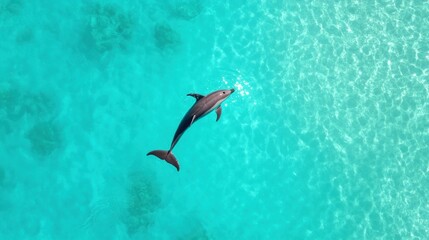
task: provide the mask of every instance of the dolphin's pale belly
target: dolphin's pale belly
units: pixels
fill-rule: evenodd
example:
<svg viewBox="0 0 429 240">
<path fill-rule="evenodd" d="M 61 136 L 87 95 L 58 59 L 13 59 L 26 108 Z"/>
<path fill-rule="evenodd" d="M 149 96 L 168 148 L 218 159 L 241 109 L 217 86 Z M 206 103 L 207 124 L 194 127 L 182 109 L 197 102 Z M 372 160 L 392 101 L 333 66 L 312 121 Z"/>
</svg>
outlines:
<svg viewBox="0 0 429 240">
<path fill-rule="evenodd" d="M 209 113 L 221 105 L 221 103 L 226 99 L 222 99 L 218 101 L 217 101 L 214 106 L 209 109 L 206 114 Z"/>
<path fill-rule="evenodd" d="M 222 99 L 218 101 L 217 101 L 215 105 L 211 110 L 215 109 L 221 105 L 221 103 L 226 99 Z"/>
</svg>

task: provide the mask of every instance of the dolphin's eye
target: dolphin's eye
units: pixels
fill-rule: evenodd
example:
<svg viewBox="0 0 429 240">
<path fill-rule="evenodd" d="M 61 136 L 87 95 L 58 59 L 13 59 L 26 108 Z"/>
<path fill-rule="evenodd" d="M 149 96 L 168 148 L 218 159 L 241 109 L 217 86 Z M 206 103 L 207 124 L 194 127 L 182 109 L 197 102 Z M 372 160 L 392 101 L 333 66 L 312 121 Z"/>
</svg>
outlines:
<svg viewBox="0 0 429 240">
<path fill-rule="evenodd" d="M 225 94 L 225 91 L 223 91 L 223 94 Z"/>
</svg>

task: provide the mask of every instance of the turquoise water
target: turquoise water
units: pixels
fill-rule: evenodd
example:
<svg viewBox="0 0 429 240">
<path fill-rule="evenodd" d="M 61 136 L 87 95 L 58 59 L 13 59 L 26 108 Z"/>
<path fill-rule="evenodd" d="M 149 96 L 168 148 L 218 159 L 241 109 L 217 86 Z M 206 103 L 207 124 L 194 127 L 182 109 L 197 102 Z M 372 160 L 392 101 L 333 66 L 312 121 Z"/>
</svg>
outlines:
<svg viewBox="0 0 429 240">
<path fill-rule="evenodd" d="M 0 0 L 0 239 L 429 239 L 429 72 L 429 2 L 413 0 L 335 1 L 237 1 L 211 1 L 207 0 L 161 1 L 150 0 L 94 1 Z M 224 102 L 221 120 L 216 122 L 214 112 L 201 120 L 186 132 L 174 150 L 181 165 L 180 173 L 164 162 L 144 155 L 154 149 L 168 149 L 176 127 L 194 100 L 185 94 L 192 92 L 206 94 L 221 88 L 235 88 L 236 92 Z"/>
</svg>

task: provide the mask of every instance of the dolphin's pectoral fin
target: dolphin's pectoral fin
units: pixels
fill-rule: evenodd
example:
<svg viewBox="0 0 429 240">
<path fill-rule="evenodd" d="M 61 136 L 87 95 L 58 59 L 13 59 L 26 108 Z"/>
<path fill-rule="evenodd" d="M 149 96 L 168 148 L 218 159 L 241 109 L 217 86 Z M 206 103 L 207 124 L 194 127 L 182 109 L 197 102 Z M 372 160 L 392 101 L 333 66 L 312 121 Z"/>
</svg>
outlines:
<svg viewBox="0 0 429 240">
<path fill-rule="evenodd" d="M 187 95 L 187 96 L 191 96 L 195 98 L 196 100 L 197 101 L 204 97 L 205 96 L 198 94 L 194 93 L 190 93 L 188 94 Z"/>
<path fill-rule="evenodd" d="M 193 123 L 196 117 L 196 115 L 193 115 L 192 119 L 189 126 L 191 126 Z"/>
<path fill-rule="evenodd" d="M 216 114 L 217 116 L 216 121 L 218 121 L 219 120 L 221 116 L 222 110 L 221 106 L 220 105 L 216 110 Z"/>
</svg>

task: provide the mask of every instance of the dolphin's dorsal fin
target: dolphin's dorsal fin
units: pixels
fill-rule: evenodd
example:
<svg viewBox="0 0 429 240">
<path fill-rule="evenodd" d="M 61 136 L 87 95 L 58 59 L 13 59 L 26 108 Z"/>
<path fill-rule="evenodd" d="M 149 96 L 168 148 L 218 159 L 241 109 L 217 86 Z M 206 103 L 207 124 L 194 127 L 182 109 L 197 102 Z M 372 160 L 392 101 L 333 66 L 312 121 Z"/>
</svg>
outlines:
<svg viewBox="0 0 429 240">
<path fill-rule="evenodd" d="M 204 97 L 205 96 L 198 94 L 194 93 L 190 93 L 188 94 L 187 95 L 187 96 L 191 96 L 195 98 L 196 100 L 197 101 Z"/>
<path fill-rule="evenodd" d="M 216 110 L 216 114 L 217 116 L 216 121 L 218 121 L 219 120 L 221 116 L 222 110 L 221 106 L 220 105 Z"/>
</svg>

